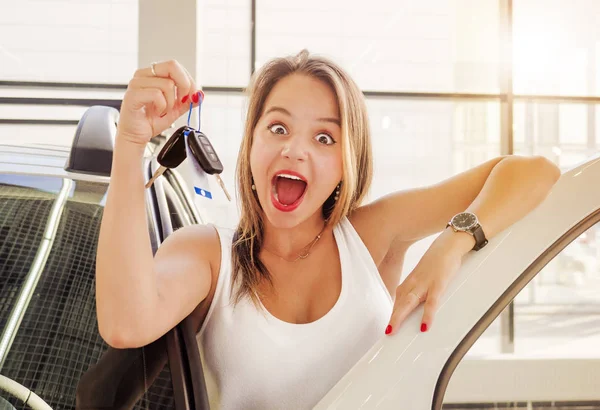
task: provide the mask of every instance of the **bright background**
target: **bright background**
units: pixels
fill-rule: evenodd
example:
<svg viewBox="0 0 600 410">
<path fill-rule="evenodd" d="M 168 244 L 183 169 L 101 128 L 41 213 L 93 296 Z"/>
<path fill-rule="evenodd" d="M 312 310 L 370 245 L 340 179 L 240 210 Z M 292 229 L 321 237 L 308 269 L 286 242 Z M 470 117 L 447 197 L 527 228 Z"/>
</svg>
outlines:
<svg viewBox="0 0 600 410">
<path fill-rule="evenodd" d="M 593 0 L 514 0 L 512 8 L 513 62 L 506 58 L 504 28 L 509 27 L 505 0 L 374 0 L 367 2 L 351 0 L 286 2 L 271 0 L 256 0 L 256 68 L 272 57 L 296 53 L 303 48 L 332 58 L 349 71 L 365 92 L 371 121 L 375 158 L 375 178 L 368 201 L 394 191 L 435 183 L 501 154 L 544 155 L 566 170 L 599 151 L 600 53 L 600 2 Z M 23 86 L 20 82 L 126 84 L 138 66 L 138 2 L 134 0 L 59 1 L 55 0 L 0 0 L 0 98 L 122 98 L 123 88 L 73 89 Z M 597 226 L 580 237 L 551 264 L 520 294 L 515 303 L 515 337 L 513 349 L 518 353 L 554 352 L 558 355 L 582 354 L 597 355 L 600 330 L 600 233 Z M 205 87 L 213 87 L 203 108 L 203 130 L 210 136 L 225 166 L 224 180 L 231 189 L 244 116 L 245 99 L 239 88 L 246 86 L 250 77 L 251 39 L 251 0 L 207 0 L 202 3 L 199 34 L 197 79 Z M 76 122 L 86 107 L 9 103 L 0 104 L 0 139 L 71 144 Z M 497 320 L 468 354 L 483 356 L 501 351 L 499 324 Z M 404 275 L 410 272 L 434 237 L 416 244 L 407 257 Z M 506 115 L 514 95 L 513 121 Z M 173 43 L 178 41 L 178 27 L 173 27 Z M 42 126 L 32 124 L 39 119 L 50 120 Z"/>
</svg>

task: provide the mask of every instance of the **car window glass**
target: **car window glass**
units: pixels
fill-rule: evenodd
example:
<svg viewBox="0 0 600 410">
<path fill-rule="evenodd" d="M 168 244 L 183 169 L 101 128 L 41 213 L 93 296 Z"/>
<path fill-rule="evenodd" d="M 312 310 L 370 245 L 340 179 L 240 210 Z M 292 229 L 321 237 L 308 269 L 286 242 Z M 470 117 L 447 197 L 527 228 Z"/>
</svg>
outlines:
<svg viewBox="0 0 600 410">
<path fill-rule="evenodd" d="M 596 356 L 600 345 L 600 223 L 597 223 L 571 243 L 550 262 L 515 299 L 515 317 L 514 352 L 521 354 L 540 354 L 557 357 L 579 357 L 583 354 Z"/>
<path fill-rule="evenodd" d="M 129 403 L 122 408 L 174 409 L 173 388 L 169 370 L 165 337 L 142 349 L 112 349 L 104 342 L 98 333 L 95 304 L 95 261 L 98 236 L 107 186 L 103 184 L 45 177 L 0 175 L 0 334 L 0 374 L 22 386 L 24 392 L 30 390 L 53 408 L 115 408 L 116 403 Z M 24 407 L 23 401 L 29 394 L 17 395 L 9 394 L 0 388 L 0 398 L 19 410 Z M 144 397 L 144 385 L 150 386 Z"/>
</svg>

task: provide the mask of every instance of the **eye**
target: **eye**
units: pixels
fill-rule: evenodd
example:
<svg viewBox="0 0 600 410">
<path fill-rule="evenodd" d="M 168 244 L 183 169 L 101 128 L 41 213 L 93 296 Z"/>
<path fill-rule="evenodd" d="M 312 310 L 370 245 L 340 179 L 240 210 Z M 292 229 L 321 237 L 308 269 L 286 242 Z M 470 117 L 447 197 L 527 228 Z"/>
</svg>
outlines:
<svg viewBox="0 0 600 410">
<path fill-rule="evenodd" d="M 336 142 L 329 134 L 323 133 L 319 133 L 315 138 L 319 143 L 327 145 L 332 145 L 336 143 Z"/>
<path fill-rule="evenodd" d="M 280 135 L 287 135 L 287 129 L 281 124 L 280 124 L 276 123 L 278 124 L 273 124 L 268 126 L 268 128 L 272 133 Z"/>
</svg>

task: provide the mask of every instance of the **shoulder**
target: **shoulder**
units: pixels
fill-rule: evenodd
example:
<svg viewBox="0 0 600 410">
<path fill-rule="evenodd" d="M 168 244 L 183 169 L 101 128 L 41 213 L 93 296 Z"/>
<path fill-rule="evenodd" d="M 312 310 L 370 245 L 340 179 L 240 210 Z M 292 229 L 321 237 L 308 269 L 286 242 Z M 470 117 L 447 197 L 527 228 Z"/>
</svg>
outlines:
<svg viewBox="0 0 600 410">
<path fill-rule="evenodd" d="M 212 248 L 220 246 L 219 234 L 218 233 L 219 229 L 212 225 L 202 225 L 189 225 L 176 230 L 170 235 L 166 239 L 161 245 L 161 247 L 176 247 L 193 248 L 203 244 L 202 249 L 196 249 L 203 254 L 203 249 Z"/>
<path fill-rule="evenodd" d="M 159 270 L 167 272 L 178 272 L 176 280 L 181 283 L 186 283 L 186 286 L 202 288 L 203 295 L 201 300 L 189 315 L 195 329 L 199 329 L 205 318 L 214 296 L 222 267 L 223 252 L 227 252 L 227 242 L 231 243 L 232 230 L 211 225 L 191 225 L 180 228 L 171 234 L 160 246 L 155 257 Z"/>
<path fill-rule="evenodd" d="M 165 239 L 157 252 L 156 257 L 158 260 L 162 259 L 166 260 L 170 263 L 178 264 L 188 262 L 200 264 L 209 263 L 213 278 L 219 271 L 221 256 L 221 235 L 228 235 L 227 230 L 223 228 L 219 228 L 213 225 L 190 225 L 181 228 L 175 231 Z"/>
</svg>

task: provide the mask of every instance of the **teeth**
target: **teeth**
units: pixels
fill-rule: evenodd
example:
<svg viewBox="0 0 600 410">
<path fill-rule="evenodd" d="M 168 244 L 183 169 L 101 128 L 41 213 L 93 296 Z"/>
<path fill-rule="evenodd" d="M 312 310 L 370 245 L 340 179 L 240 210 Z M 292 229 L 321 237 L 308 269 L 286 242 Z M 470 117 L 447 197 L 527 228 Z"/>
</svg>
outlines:
<svg viewBox="0 0 600 410">
<path fill-rule="evenodd" d="M 287 174 L 277 174 L 277 177 L 281 177 L 290 179 L 303 181 L 302 179 L 296 176 Z"/>
</svg>

